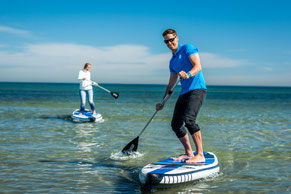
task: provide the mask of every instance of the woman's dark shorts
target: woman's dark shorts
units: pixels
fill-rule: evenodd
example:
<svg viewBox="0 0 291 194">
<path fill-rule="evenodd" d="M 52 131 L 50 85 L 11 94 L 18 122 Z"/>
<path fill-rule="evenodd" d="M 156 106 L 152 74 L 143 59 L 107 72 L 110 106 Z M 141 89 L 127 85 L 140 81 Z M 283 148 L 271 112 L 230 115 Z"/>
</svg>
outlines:
<svg viewBox="0 0 291 194">
<path fill-rule="evenodd" d="M 171 124 L 173 130 L 176 134 L 178 138 L 184 137 L 186 135 L 186 131 L 185 127 L 187 128 L 191 135 L 199 131 L 200 129 L 198 125 L 197 123 L 196 125 L 196 119 L 203 102 L 206 96 L 206 90 L 204 89 L 198 89 L 191 91 L 182 95 L 180 95 L 176 103 L 174 112 Z"/>
</svg>

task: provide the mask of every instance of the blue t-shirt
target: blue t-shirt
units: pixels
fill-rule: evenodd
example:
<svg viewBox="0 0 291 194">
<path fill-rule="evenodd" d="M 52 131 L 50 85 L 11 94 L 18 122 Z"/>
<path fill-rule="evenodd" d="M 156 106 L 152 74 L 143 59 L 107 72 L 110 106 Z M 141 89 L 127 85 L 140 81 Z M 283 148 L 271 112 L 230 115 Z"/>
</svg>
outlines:
<svg viewBox="0 0 291 194">
<path fill-rule="evenodd" d="M 190 62 L 189 57 L 197 53 L 198 53 L 198 49 L 192 45 L 191 44 L 187 44 L 181 45 L 179 43 L 176 53 L 174 53 L 170 61 L 170 66 L 169 64 L 170 72 L 176 74 L 177 74 L 181 71 L 189 72 L 193 67 L 192 63 Z M 206 86 L 202 71 L 199 72 L 199 73 L 192 77 L 188 79 L 180 79 L 182 89 L 180 95 L 184 94 L 190 91 L 197 89 L 206 89 Z"/>
</svg>

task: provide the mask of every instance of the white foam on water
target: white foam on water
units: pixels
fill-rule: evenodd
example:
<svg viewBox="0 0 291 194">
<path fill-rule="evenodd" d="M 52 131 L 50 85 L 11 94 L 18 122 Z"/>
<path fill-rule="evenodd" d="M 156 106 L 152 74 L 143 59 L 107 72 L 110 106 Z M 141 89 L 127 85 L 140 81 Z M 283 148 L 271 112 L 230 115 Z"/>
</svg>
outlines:
<svg viewBox="0 0 291 194">
<path fill-rule="evenodd" d="M 191 183 L 189 183 L 189 187 L 188 185 L 182 192 L 178 192 L 182 194 L 195 193 L 203 193 L 208 191 L 216 188 L 219 187 L 208 183 L 214 181 L 218 179 L 217 177 L 220 177 L 221 175 L 220 171 L 219 173 L 215 173 L 211 175 L 201 179 L 197 180 L 195 184 L 190 186 Z"/>
<path fill-rule="evenodd" d="M 128 160 L 142 157 L 143 156 L 145 155 L 142 153 L 137 152 L 133 152 L 128 155 L 124 155 L 121 151 L 117 153 L 111 153 L 110 159 L 115 160 Z"/>
<path fill-rule="evenodd" d="M 104 123 L 105 120 L 103 118 L 99 120 L 96 120 L 95 123 Z"/>
<path fill-rule="evenodd" d="M 215 180 L 219 177 L 222 176 L 223 173 L 222 172 L 218 172 L 213 174 L 212 174 L 202 179 L 202 180 L 207 181 L 211 181 Z"/>
</svg>

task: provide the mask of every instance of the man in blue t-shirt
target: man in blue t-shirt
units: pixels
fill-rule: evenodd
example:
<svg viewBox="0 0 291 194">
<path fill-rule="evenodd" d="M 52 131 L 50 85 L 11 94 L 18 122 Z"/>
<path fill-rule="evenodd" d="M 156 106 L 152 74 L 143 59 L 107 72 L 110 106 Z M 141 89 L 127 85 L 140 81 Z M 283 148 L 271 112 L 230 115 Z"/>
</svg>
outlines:
<svg viewBox="0 0 291 194">
<path fill-rule="evenodd" d="M 196 123 L 196 118 L 206 96 L 206 87 L 203 75 L 197 48 L 196 48 L 190 44 L 186 44 L 182 45 L 178 43 L 178 37 L 176 31 L 172 29 L 169 29 L 163 32 L 164 41 L 173 54 L 171 59 L 169 68 L 171 73 L 168 85 L 166 89 L 165 96 L 167 95 L 170 90 L 178 80 L 179 75 L 182 89 L 179 97 L 176 103 L 171 125 L 173 130 L 176 134 L 185 149 L 185 154 L 181 155 L 173 160 L 183 161 L 191 163 L 196 162 L 206 162 L 203 153 L 202 138 L 199 126 Z M 194 157 L 186 129 L 187 128 L 193 139 L 196 147 L 196 154 Z M 156 104 L 156 110 L 158 111 L 163 109 L 162 104 Z"/>
</svg>

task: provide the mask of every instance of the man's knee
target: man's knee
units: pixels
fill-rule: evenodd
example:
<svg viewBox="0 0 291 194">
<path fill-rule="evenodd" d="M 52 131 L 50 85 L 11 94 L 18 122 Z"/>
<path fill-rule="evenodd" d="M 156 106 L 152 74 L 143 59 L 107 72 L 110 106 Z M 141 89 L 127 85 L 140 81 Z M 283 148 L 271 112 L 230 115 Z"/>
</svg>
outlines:
<svg viewBox="0 0 291 194">
<path fill-rule="evenodd" d="M 177 123 L 172 121 L 171 125 L 172 129 L 175 133 L 178 138 L 184 137 L 186 135 L 186 131 L 184 125 L 183 127 L 183 123 Z"/>
<path fill-rule="evenodd" d="M 185 120 L 185 126 L 188 130 L 191 135 L 199 131 L 200 131 L 200 127 L 199 126 L 195 121 L 196 120 L 186 119 Z"/>
</svg>

